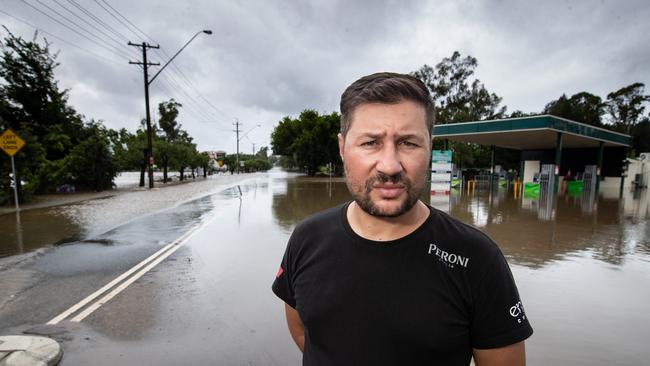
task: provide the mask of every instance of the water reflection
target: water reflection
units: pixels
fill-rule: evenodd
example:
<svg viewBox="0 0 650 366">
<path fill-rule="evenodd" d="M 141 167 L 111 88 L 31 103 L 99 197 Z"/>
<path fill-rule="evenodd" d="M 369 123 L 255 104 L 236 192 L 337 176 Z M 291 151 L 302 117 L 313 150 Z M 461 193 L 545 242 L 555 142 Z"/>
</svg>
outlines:
<svg viewBox="0 0 650 366">
<path fill-rule="evenodd" d="M 597 260 L 616 266 L 623 265 L 629 255 L 637 252 L 648 254 L 648 226 L 645 220 L 648 215 L 648 192 L 637 193 L 627 192 L 624 198 L 612 197 L 610 192 L 603 192 L 597 199 L 594 191 L 586 191 L 574 196 L 540 194 L 539 198 L 516 198 L 511 189 L 500 188 L 492 190 L 480 190 L 465 192 L 454 190 L 448 195 L 434 195 L 430 197 L 432 205 L 463 221 L 479 228 L 495 240 L 511 263 L 532 268 L 539 268 L 553 262 L 571 258 L 587 251 Z M 271 183 L 273 195 L 272 207 L 275 220 L 286 232 L 290 232 L 296 223 L 311 214 L 351 199 L 346 187 L 341 179 L 331 183 L 326 179 L 295 178 L 286 180 L 286 185 L 279 180 Z"/>
<path fill-rule="evenodd" d="M 80 230 L 79 225 L 72 220 L 58 208 L 49 208 L 47 209 L 36 209 L 25 211 L 15 214 L 10 214 L 0 215 L 0 227 L 4 230 L 0 239 L 0 257 L 23 253 L 48 245 L 78 237 Z"/>
<path fill-rule="evenodd" d="M 154 243 L 177 237 L 203 217 L 207 213 L 213 210 L 215 206 L 220 201 L 240 196 L 240 191 L 235 187 L 223 191 L 217 194 L 185 202 L 171 208 L 159 211 L 152 214 L 142 216 L 116 226 L 102 233 L 89 235 L 87 228 L 83 226 L 75 213 L 82 205 L 92 204 L 92 202 L 68 205 L 23 211 L 16 215 L 10 214 L 0 215 L 0 225 L 3 229 L 3 234 L 0 238 L 0 258 L 23 253 L 44 247 L 78 244 L 125 245 L 147 243 Z M 242 190 L 256 189 L 245 186 Z"/>
<path fill-rule="evenodd" d="M 284 184 L 284 179 L 276 180 L 274 185 L 272 208 L 274 217 L 279 226 L 287 232 L 291 231 L 297 222 L 310 215 L 327 208 L 335 206 L 350 199 L 350 196 L 344 181 L 340 179 L 318 178 L 299 178 L 295 179 L 290 179 Z M 278 187 L 283 185 L 284 189 Z"/>
<path fill-rule="evenodd" d="M 585 191 L 577 196 L 559 196 L 541 194 L 538 199 L 532 198 L 515 199 L 513 193 L 503 189 L 491 192 L 486 190 L 463 195 L 454 191 L 449 199 L 451 215 L 480 228 L 494 239 L 511 262 L 535 268 L 551 261 L 560 260 L 582 251 L 592 251 L 595 258 L 614 265 L 622 265 L 626 255 L 639 251 L 647 253 L 648 235 L 641 235 L 636 233 L 647 233 L 648 201 L 647 192 L 636 193 L 627 191 L 623 199 L 611 198 L 611 194 L 607 193 L 595 198 L 595 191 Z M 633 241 L 630 235 L 637 237 Z"/>
</svg>

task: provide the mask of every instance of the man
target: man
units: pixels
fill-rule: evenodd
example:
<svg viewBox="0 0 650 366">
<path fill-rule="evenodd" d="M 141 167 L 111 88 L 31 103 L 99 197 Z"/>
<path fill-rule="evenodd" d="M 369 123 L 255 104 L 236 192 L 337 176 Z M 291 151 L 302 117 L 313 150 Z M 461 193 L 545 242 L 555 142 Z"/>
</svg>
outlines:
<svg viewBox="0 0 650 366">
<path fill-rule="evenodd" d="M 481 232 L 419 201 L 424 190 L 431 151 L 431 136 L 434 120 L 434 112 L 428 89 L 413 76 L 391 73 L 378 73 L 361 78 L 348 87 L 341 97 L 341 132 L 338 137 L 340 154 L 344 163 L 347 186 L 354 200 L 312 216 L 297 225 L 290 239 L 272 290 L 284 301 L 290 333 L 303 354 L 303 365 L 468 365 L 473 355 L 476 365 L 525 365 L 524 340 L 532 334 L 508 266 L 497 245 Z"/>
</svg>

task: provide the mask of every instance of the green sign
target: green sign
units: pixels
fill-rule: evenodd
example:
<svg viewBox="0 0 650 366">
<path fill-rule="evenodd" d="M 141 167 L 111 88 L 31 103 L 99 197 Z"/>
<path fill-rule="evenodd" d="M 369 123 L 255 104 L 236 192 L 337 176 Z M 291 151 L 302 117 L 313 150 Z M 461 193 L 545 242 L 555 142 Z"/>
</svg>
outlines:
<svg viewBox="0 0 650 366">
<path fill-rule="evenodd" d="M 450 150 L 433 150 L 432 153 L 432 162 L 435 163 L 451 163 L 452 161 L 452 151 Z"/>
</svg>

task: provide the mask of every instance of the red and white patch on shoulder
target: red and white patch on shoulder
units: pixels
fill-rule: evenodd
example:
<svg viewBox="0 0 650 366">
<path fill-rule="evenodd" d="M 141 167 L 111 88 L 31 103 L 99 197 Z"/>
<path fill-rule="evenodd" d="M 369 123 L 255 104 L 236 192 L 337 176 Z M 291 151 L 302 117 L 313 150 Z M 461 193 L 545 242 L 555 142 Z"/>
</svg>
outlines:
<svg viewBox="0 0 650 366">
<path fill-rule="evenodd" d="M 276 278 L 279 278 L 284 272 L 283 268 L 280 266 L 276 275 Z"/>
</svg>

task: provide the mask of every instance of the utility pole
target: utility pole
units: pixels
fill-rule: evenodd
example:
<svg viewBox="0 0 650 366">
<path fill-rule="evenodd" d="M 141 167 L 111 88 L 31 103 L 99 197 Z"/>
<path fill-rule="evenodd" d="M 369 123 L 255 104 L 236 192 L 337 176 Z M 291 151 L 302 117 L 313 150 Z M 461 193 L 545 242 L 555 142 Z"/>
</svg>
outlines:
<svg viewBox="0 0 650 366">
<path fill-rule="evenodd" d="M 238 175 L 240 171 L 239 154 L 239 141 L 240 143 L 239 133 L 240 131 L 239 126 L 242 124 L 238 122 L 238 119 L 236 119 L 236 121 L 234 124 L 236 128 L 234 131 L 235 132 L 236 132 L 237 145 L 236 152 L 236 168 Z"/>
<path fill-rule="evenodd" d="M 145 151 L 145 156 L 148 172 L 149 188 L 154 188 L 153 171 L 153 163 L 152 136 L 151 121 L 149 101 L 149 86 L 150 82 L 148 78 L 148 67 L 160 65 L 159 63 L 151 63 L 147 62 L 147 49 L 151 48 L 158 49 L 160 45 L 152 46 L 145 42 L 138 44 L 128 41 L 128 46 L 142 47 L 143 61 L 141 62 L 137 62 L 129 61 L 129 64 L 143 65 L 144 77 L 145 103 L 146 111 L 147 141 L 147 147 Z"/>
<path fill-rule="evenodd" d="M 253 149 L 253 155 L 255 155 L 255 147 L 256 143 L 252 143 Z"/>
<path fill-rule="evenodd" d="M 139 44 L 128 41 L 128 46 L 142 47 L 143 58 L 143 62 L 135 62 L 129 61 L 130 64 L 143 65 L 144 76 L 145 98 L 147 133 L 147 147 L 145 151 L 145 157 L 148 168 L 149 188 L 154 188 L 153 171 L 153 165 L 154 163 L 152 145 L 152 134 L 149 101 L 149 86 L 166 67 L 201 33 L 212 35 L 212 30 L 202 30 L 193 35 L 157 72 L 150 80 L 148 76 L 148 66 L 152 66 L 161 65 L 158 63 L 151 63 L 147 62 L 147 49 L 151 48 L 156 49 L 160 48 L 160 45 L 153 46 L 145 42 Z"/>
</svg>

